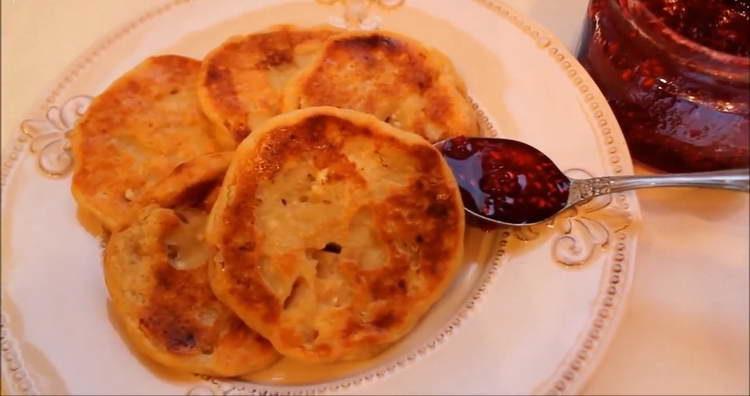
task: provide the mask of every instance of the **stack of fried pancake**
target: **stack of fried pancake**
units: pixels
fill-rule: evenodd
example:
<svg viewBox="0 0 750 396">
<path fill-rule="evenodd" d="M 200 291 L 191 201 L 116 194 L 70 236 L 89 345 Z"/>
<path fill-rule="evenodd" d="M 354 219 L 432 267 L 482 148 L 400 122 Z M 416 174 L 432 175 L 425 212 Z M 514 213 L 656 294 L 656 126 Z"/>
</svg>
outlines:
<svg viewBox="0 0 750 396">
<path fill-rule="evenodd" d="M 264 368 L 282 356 L 310 363 L 363 359 L 375 355 L 407 334 L 443 294 L 461 264 L 464 223 L 460 194 L 449 168 L 431 143 L 453 136 L 478 134 L 478 126 L 463 84 L 447 57 L 411 39 L 388 32 L 346 32 L 322 27 L 306 29 L 284 26 L 228 40 L 200 61 L 174 55 L 151 57 L 117 80 L 96 98 L 72 135 L 75 163 L 72 190 L 80 211 L 98 220 L 105 235 L 104 274 L 114 311 L 132 346 L 160 364 L 180 370 L 218 376 L 237 376 Z"/>
</svg>

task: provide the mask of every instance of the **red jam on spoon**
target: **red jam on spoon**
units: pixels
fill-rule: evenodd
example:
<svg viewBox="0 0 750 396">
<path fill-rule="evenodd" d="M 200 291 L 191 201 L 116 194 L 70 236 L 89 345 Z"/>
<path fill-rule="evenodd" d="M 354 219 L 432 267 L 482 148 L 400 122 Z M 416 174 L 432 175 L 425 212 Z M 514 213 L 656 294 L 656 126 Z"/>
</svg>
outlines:
<svg viewBox="0 0 750 396">
<path fill-rule="evenodd" d="M 443 142 L 439 147 L 452 171 L 460 188 L 464 205 L 467 209 L 481 216 L 511 224 L 530 224 L 544 220 L 555 214 L 565 207 L 568 200 L 570 181 L 547 156 L 531 146 L 521 142 L 505 139 L 481 138 L 469 138 L 461 136 Z"/>
</svg>

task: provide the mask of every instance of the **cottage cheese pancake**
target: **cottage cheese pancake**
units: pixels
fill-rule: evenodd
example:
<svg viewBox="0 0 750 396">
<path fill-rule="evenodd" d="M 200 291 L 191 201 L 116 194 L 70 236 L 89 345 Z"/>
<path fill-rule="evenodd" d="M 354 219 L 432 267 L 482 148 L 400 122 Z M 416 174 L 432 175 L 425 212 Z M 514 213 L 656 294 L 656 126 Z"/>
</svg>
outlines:
<svg viewBox="0 0 750 396">
<path fill-rule="evenodd" d="M 77 125 L 72 135 L 72 144 L 75 162 L 72 186 L 72 192 L 82 210 L 96 218 L 110 231 L 118 230 L 128 225 L 142 207 L 143 193 L 151 189 L 179 164 L 203 154 L 219 151 L 222 146 L 216 141 L 213 126 L 203 114 L 198 104 L 196 92 L 200 62 L 180 56 L 167 55 L 149 58 L 113 83 L 93 101 L 86 114 Z"/>
<path fill-rule="evenodd" d="M 215 197 L 212 187 L 220 182 L 224 172 L 216 173 L 213 178 L 203 174 L 189 181 L 185 172 L 176 172 L 164 181 L 168 193 L 161 195 L 172 198 L 176 207 L 172 209 L 151 205 L 142 210 L 137 220 L 127 228 L 112 235 L 106 248 L 104 261 L 105 279 L 115 311 L 132 345 L 144 355 L 168 367 L 190 372 L 221 376 L 237 376 L 265 367 L 279 358 L 269 342 L 246 326 L 243 322 L 215 297 L 209 285 L 207 265 L 212 253 L 204 238 L 206 218 Z M 178 184 L 186 187 L 182 194 L 170 194 Z M 201 166 L 186 165 L 184 169 L 195 169 Z"/>
<path fill-rule="evenodd" d="M 291 82 L 285 94 L 285 111 L 312 106 L 328 105 L 356 110 L 372 114 L 395 127 L 416 133 L 433 142 L 459 135 L 477 135 L 479 130 L 477 121 L 463 82 L 446 56 L 411 39 L 391 33 L 379 31 L 366 33 L 362 32 L 344 34 L 330 38 L 319 57 L 295 81 Z"/>
<path fill-rule="evenodd" d="M 329 107 L 316 107 L 284 114 L 267 121 L 238 147 L 208 221 L 207 239 L 218 251 L 209 267 L 212 289 L 245 323 L 268 339 L 281 354 L 307 362 L 327 362 L 365 358 L 376 354 L 408 333 L 450 284 L 461 262 L 464 226 L 463 208 L 456 182 L 439 152 L 419 136 L 404 132 L 363 113 Z"/>
<path fill-rule="evenodd" d="M 306 66 L 320 50 L 325 40 L 337 31 L 331 28 L 300 29 L 290 26 L 278 26 L 267 31 L 231 38 L 206 56 L 201 69 L 199 96 L 204 111 L 223 133 L 222 137 L 229 143 L 237 144 L 263 121 L 282 112 L 282 94 L 288 80 Z"/>
</svg>

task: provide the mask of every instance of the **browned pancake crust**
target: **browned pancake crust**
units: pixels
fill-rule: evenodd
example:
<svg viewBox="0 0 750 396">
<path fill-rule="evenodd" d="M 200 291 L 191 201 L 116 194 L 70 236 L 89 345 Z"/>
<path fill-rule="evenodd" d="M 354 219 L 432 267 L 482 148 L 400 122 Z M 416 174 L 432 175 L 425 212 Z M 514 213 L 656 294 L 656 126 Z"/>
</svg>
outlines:
<svg viewBox="0 0 750 396">
<path fill-rule="evenodd" d="M 266 31 L 230 39 L 205 57 L 201 72 L 200 100 L 205 111 L 215 124 L 223 131 L 225 140 L 237 144 L 263 121 L 281 112 L 283 90 L 288 80 L 312 59 L 322 47 L 324 41 L 337 31 L 331 28 L 298 29 L 292 26 L 279 26 Z"/>
<path fill-rule="evenodd" d="M 218 151 L 222 148 L 216 141 L 212 125 L 200 110 L 197 100 L 196 84 L 201 62 L 181 56 L 167 55 L 149 58 L 117 80 L 93 101 L 86 114 L 77 125 L 72 135 L 72 144 L 75 161 L 72 191 L 80 207 L 99 219 L 109 231 L 124 228 L 142 207 L 134 203 L 142 197 L 143 192 L 153 187 L 179 164 L 205 153 Z"/>
<path fill-rule="evenodd" d="M 157 184 L 145 191 L 137 203 L 143 206 L 153 204 L 169 208 L 184 204 L 194 205 L 202 201 L 203 208 L 209 212 L 215 199 L 215 194 L 218 190 L 222 179 L 231 160 L 234 152 L 218 152 L 200 156 L 190 161 L 178 164 L 168 175 Z"/>
<path fill-rule="evenodd" d="M 245 141 L 238 149 L 208 223 L 207 236 L 219 251 L 209 270 L 213 290 L 220 299 L 233 309 L 248 325 L 269 339 L 280 353 L 309 362 L 327 362 L 369 357 L 406 334 L 445 290 L 459 266 L 463 237 L 463 210 L 458 189 L 439 152 L 417 136 L 393 128 L 366 114 L 330 108 L 313 108 L 277 116 Z M 300 169 L 311 169 L 298 178 L 313 184 L 299 196 L 285 195 L 280 199 L 272 194 L 301 182 L 293 176 Z M 321 185 L 313 182 L 321 172 L 326 175 Z M 383 256 L 372 258 L 373 251 Z"/>
<path fill-rule="evenodd" d="M 223 176 L 223 172 L 210 179 L 187 179 L 184 173 L 176 172 L 166 180 L 168 186 L 183 184 L 190 193 L 180 194 L 179 207 L 174 210 L 151 205 L 142 211 L 138 220 L 125 229 L 112 235 L 106 247 L 104 263 L 105 278 L 114 308 L 132 344 L 143 354 L 168 367 L 196 373 L 221 376 L 237 376 L 268 366 L 279 357 L 269 342 L 246 326 L 240 319 L 215 297 L 209 285 L 206 263 L 212 255 L 203 235 L 207 213 L 212 204 L 209 187 L 198 193 L 195 187 L 208 183 L 217 184 Z M 205 161 L 198 161 L 199 165 L 205 165 Z"/>
<path fill-rule="evenodd" d="M 467 95 L 463 82 L 455 71 L 449 59 L 434 49 L 426 48 L 414 40 L 388 32 L 358 32 L 335 36 L 328 41 L 320 56 L 303 74 L 290 84 L 285 96 L 285 110 L 325 105 L 347 108 L 369 113 L 399 128 L 417 133 L 432 142 L 459 135 L 477 135 L 479 130 L 475 114 Z"/>
</svg>

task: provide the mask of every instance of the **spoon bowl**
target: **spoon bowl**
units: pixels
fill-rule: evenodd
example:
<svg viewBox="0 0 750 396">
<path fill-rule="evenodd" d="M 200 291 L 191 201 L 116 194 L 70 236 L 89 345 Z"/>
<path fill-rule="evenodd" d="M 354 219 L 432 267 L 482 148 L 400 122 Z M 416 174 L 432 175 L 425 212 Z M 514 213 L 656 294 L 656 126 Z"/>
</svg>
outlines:
<svg viewBox="0 0 750 396">
<path fill-rule="evenodd" d="M 597 196 L 640 188 L 665 187 L 689 187 L 718 188 L 747 192 L 750 188 L 749 169 L 738 169 L 723 171 L 645 176 L 598 177 L 586 179 L 573 179 L 565 175 L 548 156 L 532 146 L 522 142 L 503 138 L 471 137 L 460 136 L 435 143 L 435 147 L 440 150 L 453 173 L 460 189 L 466 212 L 483 226 L 525 226 L 541 223 L 571 207 L 588 201 Z"/>
</svg>

